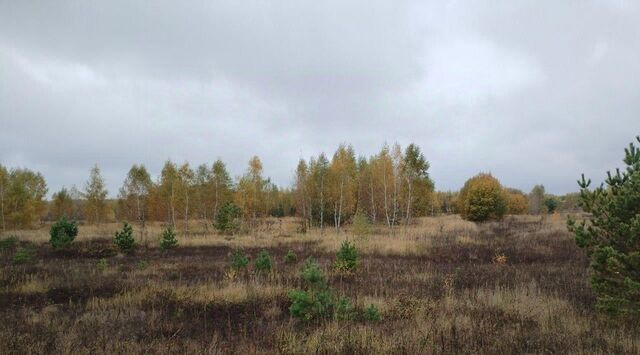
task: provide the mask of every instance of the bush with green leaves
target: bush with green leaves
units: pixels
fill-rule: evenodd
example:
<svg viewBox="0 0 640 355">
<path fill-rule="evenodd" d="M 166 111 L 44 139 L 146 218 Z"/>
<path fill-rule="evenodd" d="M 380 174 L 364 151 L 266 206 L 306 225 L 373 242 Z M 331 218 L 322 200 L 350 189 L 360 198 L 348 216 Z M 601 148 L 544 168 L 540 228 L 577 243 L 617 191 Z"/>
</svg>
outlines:
<svg viewBox="0 0 640 355">
<path fill-rule="evenodd" d="M 136 266 L 138 270 L 145 270 L 149 265 L 149 263 L 148 262 L 144 260 L 140 260 Z"/>
<path fill-rule="evenodd" d="M 249 259 L 247 255 L 240 249 L 236 249 L 231 253 L 230 258 L 230 265 L 233 270 L 238 271 L 246 269 L 249 263 Z"/>
<path fill-rule="evenodd" d="M 6 238 L 1 240 L 0 241 L 0 250 L 4 250 L 11 249 L 15 246 L 16 246 L 18 242 L 18 238 L 15 236 L 10 236 Z"/>
<path fill-rule="evenodd" d="M 543 202 L 546 208 L 547 212 L 547 213 L 552 214 L 554 213 L 558 205 L 556 198 L 552 197 L 546 197 Z"/>
<path fill-rule="evenodd" d="M 336 307 L 335 318 L 339 321 L 347 321 L 355 319 L 356 315 L 356 311 L 349 299 L 345 297 L 341 297 L 337 303 Z"/>
<path fill-rule="evenodd" d="M 136 244 L 135 240 L 133 236 L 133 230 L 130 224 L 124 221 L 122 230 L 115 233 L 115 236 L 113 241 L 115 246 L 119 248 L 123 253 L 128 254 L 134 251 Z"/>
<path fill-rule="evenodd" d="M 467 180 L 460 191 L 457 199 L 458 209 L 462 217 L 467 220 L 477 222 L 482 222 L 490 220 L 501 220 L 507 211 L 508 205 L 508 195 L 503 188 L 498 180 L 490 174 L 481 173 Z"/>
<path fill-rule="evenodd" d="M 302 290 L 294 290 L 289 292 L 289 298 L 291 302 L 289 309 L 291 316 L 300 319 L 304 321 L 310 321 L 314 318 L 315 314 L 313 310 L 314 305 L 314 301 L 311 296 L 310 292 Z"/>
<path fill-rule="evenodd" d="M 33 252 L 31 249 L 25 248 L 18 248 L 13 258 L 14 264 L 23 264 L 31 260 L 31 259 Z"/>
<path fill-rule="evenodd" d="M 597 308 L 615 314 L 640 315 L 640 150 L 632 142 L 625 152 L 624 162 L 627 168 L 622 171 L 618 168 L 614 174 L 609 172 L 604 184 L 592 190 L 588 189 L 592 180 L 585 180 L 584 174 L 578 182 L 580 189 L 580 204 L 584 211 L 590 214 L 585 220 L 578 222 L 570 218 L 567 227 L 575 234 L 577 245 L 586 250 L 591 259 L 591 284 L 597 296 Z M 640 143 L 640 137 L 636 138 Z"/>
<path fill-rule="evenodd" d="M 103 258 L 102 258 L 97 262 L 96 266 L 97 270 L 101 272 L 105 271 L 108 267 L 108 263 L 107 259 Z"/>
<path fill-rule="evenodd" d="M 287 250 L 289 251 L 285 254 L 284 259 L 285 263 L 289 264 L 293 264 L 297 262 L 297 257 L 296 253 L 292 250 Z"/>
<path fill-rule="evenodd" d="M 336 255 L 336 260 L 334 264 L 334 268 L 339 272 L 344 273 L 352 273 L 356 268 L 358 264 L 359 255 L 357 250 L 354 244 L 346 240 L 342 242 L 341 246 Z"/>
<path fill-rule="evenodd" d="M 214 227 L 221 233 L 230 235 L 235 233 L 239 230 L 240 226 L 240 219 L 242 212 L 240 208 L 232 202 L 228 202 L 223 206 L 222 206 L 215 216 L 215 220 Z"/>
<path fill-rule="evenodd" d="M 376 307 L 372 304 L 365 309 L 364 317 L 366 320 L 375 322 L 380 321 L 381 318 L 380 313 L 377 307 Z"/>
<path fill-rule="evenodd" d="M 163 230 L 160 242 L 160 247 L 162 250 L 166 250 L 173 249 L 178 245 L 178 241 L 176 237 L 176 234 L 174 230 L 171 226 L 170 226 Z"/>
<path fill-rule="evenodd" d="M 254 260 L 254 265 L 257 272 L 270 272 L 272 268 L 272 261 L 271 257 L 267 251 L 266 250 L 262 250 L 258 255 L 255 261 Z"/>
<path fill-rule="evenodd" d="M 335 308 L 335 300 L 332 292 L 326 283 L 324 275 L 318 264 L 311 257 L 306 261 L 300 273 L 305 285 L 306 290 L 296 290 L 289 293 L 291 304 L 289 310 L 291 315 L 305 322 L 330 319 L 333 316 Z"/>
<path fill-rule="evenodd" d="M 305 322 L 330 319 L 334 313 L 334 299 L 332 293 L 327 287 L 323 289 L 299 290 L 292 291 L 289 293 L 289 297 L 292 304 L 289 309 L 291 315 Z"/>
<path fill-rule="evenodd" d="M 325 289 L 321 290 L 311 290 L 307 291 L 301 290 L 297 290 L 289 292 L 289 297 L 292 304 L 289 308 L 290 314 L 294 317 L 306 322 L 330 318 L 333 313 L 333 298 L 329 290 Z"/>
<path fill-rule="evenodd" d="M 78 227 L 76 222 L 68 220 L 66 217 L 62 217 L 51 226 L 50 231 L 50 243 L 54 249 L 59 249 L 64 248 L 71 244 L 77 235 L 78 233 Z"/>
<path fill-rule="evenodd" d="M 326 284 L 324 274 L 317 263 L 313 258 L 308 258 L 302 268 L 300 273 L 301 277 L 307 284 L 311 286 L 318 287 Z"/>
</svg>

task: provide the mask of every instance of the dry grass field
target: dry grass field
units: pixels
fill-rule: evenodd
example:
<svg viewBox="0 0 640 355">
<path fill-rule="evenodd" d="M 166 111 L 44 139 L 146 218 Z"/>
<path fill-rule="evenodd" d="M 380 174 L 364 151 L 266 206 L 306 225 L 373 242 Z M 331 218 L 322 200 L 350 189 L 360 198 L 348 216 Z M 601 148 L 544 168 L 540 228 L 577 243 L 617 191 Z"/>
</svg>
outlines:
<svg viewBox="0 0 640 355">
<path fill-rule="evenodd" d="M 5 233 L 2 238 L 17 235 L 17 245 L 3 244 L 0 257 L 0 353 L 94 354 L 133 353 L 355 353 L 359 354 L 418 353 L 640 353 L 640 328 L 630 320 L 611 319 L 594 311 L 595 298 L 588 284 L 588 261 L 565 228 L 564 218 L 556 215 L 550 217 L 528 216 L 509 217 L 502 221 L 475 225 L 452 216 L 419 219 L 418 224 L 391 232 L 378 226 L 367 236 L 355 237 L 347 230 L 339 234 L 328 227 L 322 236 L 317 229 L 305 234 L 296 233 L 297 224 L 291 219 L 267 221 L 258 231 L 247 235 L 220 236 L 194 222 L 189 236 L 178 234 L 180 245 L 176 250 L 164 251 L 157 248 L 161 225 L 150 226 L 142 238 L 137 228 L 135 234 L 140 246 L 133 255 L 119 255 L 110 242 L 117 225 L 81 226 L 79 236 L 68 250 L 54 251 L 48 244 L 48 229 Z M 303 324 L 289 315 L 288 291 L 301 287 L 299 271 L 304 259 L 312 255 L 323 267 L 335 294 L 348 296 L 359 310 L 373 303 L 380 309 L 381 322 L 360 319 Z M 230 273 L 229 253 L 240 247 L 253 259 L 265 248 L 275 260 L 274 270 L 268 274 L 256 274 L 251 263 L 247 272 Z M 362 257 L 354 275 L 341 275 L 331 269 L 335 254 L 344 238 L 354 241 Z M 282 260 L 289 249 L 295 251 L 299 261 L 289 265 Z M 18 264 L 13 261 L 18 250 L 29 253 L 28 260 Z"/>
</svg>

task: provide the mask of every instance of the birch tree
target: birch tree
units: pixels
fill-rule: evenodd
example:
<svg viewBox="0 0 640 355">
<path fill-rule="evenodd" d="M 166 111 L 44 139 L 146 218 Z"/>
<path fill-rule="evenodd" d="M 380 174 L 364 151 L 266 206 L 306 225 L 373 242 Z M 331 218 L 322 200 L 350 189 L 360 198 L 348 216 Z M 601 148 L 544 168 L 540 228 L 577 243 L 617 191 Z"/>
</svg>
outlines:
<svg viewBox="0 0 640 355">
<path fill-rule="evenodd" d="M 61 190 L 53 194 L 52 197 L 50 212 L 51 218 L 55 220 L 59 219 L 63 217 L 73 217 L 73 201 L 69 192 L 65 187 L 62 187 Z"/>
<path fill-rule="evenodd" d="M 535 185 L 531 191 L 528 196 L 529 208 L 529 214 L 540 214 L 542 211 L 545 194 L 545 189 L 543 185 Z"/>
<path fill-rule="evenodd" d="M 69 194 L 71 199 L 73 203 L 73 218 L 77 220 L 81 219 L 83 212 L 83 207 L 82 202 L 83 196 L 82 192 L 78 189 L 76 185 L 72 185 L 72 186 L 69 190 Z"/>
<path fill-rule="evenodd" d="M 198 218 L 204 221 L 205 229 L 208 229 L 208 212 L 211 208 L 213 192 L 211 188 L 212 173 L 206 164 L 200 164 L 194 172 L 193 201 L 194 210 Z"/>
<path fill-rule="evenodd" d="M 184 213 L 183 212 L 184 225 L 184 229 L 187 233 L 189 229 L 188 221 L 189 223 L 190 200 L 192 193 L 194 182 L 194 172 L 190 167 L 188 162 L 186 162 L 178 169 L 178 185 L 180 193 L 180 197 Z"/>
<path fill-rule="evenodd" d="M 300 159 L 297 166 L 294 184 L 294 198 L 296 209 L 303 220 L 303 230 L 306 231 L 310 226 L 310 207 L 308 203 L 309 194 L 307 183 L 308 183 L 309 175 L 308 167 L 304 159 Z"/>
<path fill-rule="evenodd" d="M 329 162 L 324 153 L 321 153 L 316 160 L 312 160 L 310 167 L 312 180 L 315 186 L 318 203 L 319 221 L 321 232 L 322 235 L 324 231 L 324 220 L 326 204 L 326 185 L 329 173 Z"/>
<path fill-rule="evenodd" d="M 252 185 L 250 190 L 253 195 L 251 199 L 253 202 L 252 210 L 254 219 L 265 212 L 266 207 L 265 202 L 265 188 L 268 182 L 262 178 L 263 168 L 262 162 L 256 155 L 250 159 L 249 164 L 248 176 Z"/>
<path fill-rule="evenodd" d="M 376 179 L 382 188 L 382 191 L 384 216 L 388 227 L 392 228 L 394 221 L 394 198 L 393 189 L 395 185 L 395 178 L 393 166 L 393 161 L 389 153 L 389 148 L 385 144 L 375 160 L 375 171 Z"/>
<path fill-rule="evenodd" d="M 245 219 L 250 220 L 252 228 L 258 217 L 265 214 L 265 188 L 268 181 L 264 180 L 262 176 L 262 164 L 260 160 L 256 155 L 250 159 L 246 173 L 239 179 L 236 197 L 237 204 L 241 207 Z"/>
<path fill-rule="evenodd" d="M 175 164 L 169 160 L 165 162 L 165 163 L 161 173 L 159 187 L 159 193 L 167 210 L 167 218 L 174 228 L 176 224 L 176 213 L 175 213 L 177 201 L 177 192 L 179 181 L 179 177 L 178 170 Z"/>
<path fill-rule="evenodd" d="M 222 160 L 217 159 L 212 166 L 211 175 L 212 173 L 211 182 L 211 187 L 213 191 L 212 195 L 213 199 L 212 216 L 216 216 L 220 208 L 227 202 L 231 201 L 233 185 L 231 177 L 226 168 L 226 166 Z"/>
<path fill-rule="evenodd" d="M 342 218 L 344 214 L 351 215 L 355 204 L 354 195 L 356 191 L 355 183 L 356 173 L 356 164 L 354 151 L 351 146 L 340 145 L 333 157 L 329 168 L 330 184 L 330 197 L 333 207 L 334 227 L 338 233 L 342 223 Z"/>
<path fill-rule="evenodd" d="M 145 229 L 148 211 L 149 195 L 153 184 L 150 175 L 144 165 L 136 165 L 132 166 L 127 175 L 120 190 L 119 197 L 126 212 L 128 217 L 137 221 L 141 224 L 143 230 Z"/>
<path fill-rule="evenodd" d="M 7 225 L 14 228 L 31 228 L 38 222 L 46 207 L 45 198 L 47 191 L 46 183 L 42 174 L 31 171 L 27 169 L 12 169 L 9 173 L 6 183 L 7 183 L 6 189 L 3 193 L 5 202 L 3 207 Z"/>
<path fill-rule="evenodd" d="M 405 226 L 410 223 L 411 214 L 414 207 L 414 191 L 418 190 L 420 187 L 427 188 L 422 190 L 422 195 L 429 193 L 433 185 L 428 175 L 429 164 L 418 146 L 412 143 L 405 150 L 402 166 L 402 174 L 406 182 L 406 192 L 405 201 L 406 205 L 405 216 Z"/>
<path fill-rule="evenodd" d="M 365 175 L 367 183 L 367 187 L 369 194 L 369 199 L 370 207 L 369 205 L 370 216 L 372 223 L 376 223 L 379 211 L 378 210 L 378 205 L 380 200 L 376 197 L 379 195 L 379 186 L 381 185 L 376 185 L 377 181 L 376 172 L 380 170 L 378 166 L 380 165 L 378 160 L 376 156 L 371 156 L 368 163 L 365 169 Z"/>
<path fill-rule="evenodd" d="M 0 218 L 2 226 L 2 232 L 6 231 L 5 208 L 6 192 L 9 182 L 9 172 L 4 166 L 0 165 Z"/>
<path fill-rule="evenodd" d="M 107 204 L 106 199 L 108 192 L 106 189 L 104 180 L 97 164 L 91 169 L 89 179 L 85 185 L 84 193 L 84 197 L 86 201 L 85 210 L 85 217 L 89 222 L 100 223 L 105 220 L 107 211 Z"/>
<path fill-rule="evenodd" d="M 392 213 L 391 227 L 395 226 L 397 223 L 400 211 L 400 194 L 403 180 L 402 176 L 403 168 L 403 163 L 404 159 L 400 145 L 396 143 L 393 147 L 391 152 L 392 164 L 392 178 L 393 184 L 392 201 L 393 215 Z"/>
</svg>

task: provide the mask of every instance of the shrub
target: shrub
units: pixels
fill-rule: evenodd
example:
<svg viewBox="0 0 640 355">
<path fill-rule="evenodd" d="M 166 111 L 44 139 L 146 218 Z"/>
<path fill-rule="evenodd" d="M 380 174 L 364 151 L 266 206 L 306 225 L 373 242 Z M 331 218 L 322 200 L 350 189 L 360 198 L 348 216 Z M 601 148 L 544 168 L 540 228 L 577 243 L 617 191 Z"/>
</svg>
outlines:
<svg viewBox="0 0 640 355">
<path fill-rule="evenodd" d="M 376 321 L 374 322 L 380 321 L 381 317 L 378 308 L 376 307 L 372 304 L 370 304 L 370 306 L 366 308 L 364 315 L 364 318 L 369 321 Z"/>
<path fill-rule="evenodd" d="M 160 242 L 160 247 L 162 250 L 166 250 L 173 249 L 177 246 L 178 242 L 176 238 L 176 234 L 172 227 L 167 227 L 167 228 L 163 230 L 162 236 Z"/>
<path fill-rule="evenodd" d="M 124 221 L 122 230 L 116 232 L 113 242 L 122 252 L 126 254 L 131 253 L 135 249 L 136 245 L 135 241 L 133 237 L 133 230 L 130 224 Z"/>
<path fill-rule="evenodd" d="M 334 301 L 331 292 L 328 288 L 324 288 L 320 289 L 311 289 L 306 291 L 300 290 L 290 291 L 289 297 L 292 304 L 289 308 L 290 314 L 294 317 L 306 322 L 314 320 L 330 319 L 332 317 L 334 310 Z"/>
<path fill-rule="evenodd" d="M 366 215 L 359 210 L 358 210 L 355 215 L 353 219 L 352 226 L 354 235 L 359 237 L 367 235 L 370 233 L 371 227 L 370 223 Z"/>
<path fill-rule="evenodd" d="M 355 319 L 355 310 L 353 306 L 349 300 L 345 297 L 341 297 L 336 306 L 336 312 L 335 316 L 337 320 L 342 321 L 346 321 Z"/>
<path fill-rule="evenodd" d="M 13 248 L 18 242 L 18 238 L 15 236 L 10 236 L 0 241 L 0 250 L 5 250 Z"/>
<path fill-rule="evenodd" d="M 543 212 L 542 210 L 544 206 L 545 188 L 543 185 L 535 185 L 532 189 L 528 196 L 529 208 L 529 214 L 539 214 Z"/>
<path fill-rule="evenodd" d="M 249 259 L 247 255 L 240 249 L 236 249 L 231 255 L 230 262 L 231 268 L 236 272 L 247 268 L 249 261 Z"/>
<path fill-rule="evenodd" d="M 337 271 L 345 273 L 350 273 L 354 271 L 357 266 L 359 256 L 356 248 L 354 244 L 344 240 L 336 255 L 336 260 L 334 264 L 334 267 Z"/>
<path fill-rule="evenodd" d="M 292 304 L 289 309 L 291 315 L 305 322 L 315 320 L 330 319 L 334 313 L 334 308 L 335 301 L 332 293 L 325 281 L 325 277 L 317 263 L 310 257 L 305 263 L 301 271 L 301 276 L 305 283 L 306 290 L 297 290 L 289 292 L 289 297 Z"/>
<path fill-rule="evenodd" d="M 544 204 L 548 213 L 553 214 L 555 211 L 557 207 L 558 203 L 556 199 L 552 197 L 548 197 L 544 199 Z"/>
<path fill-rule="evenodd" d="M 640 315 L 640 150 L 632 143 L 625 151 L 624 162 L 627 168 L 621 172 L 618 168 L 615 174 L 608 173 L 608 177 L 605 181 L 606 186 L 601 185 L 593 190 L 588 189 L 592 180 L 585 180 L 584 175 L 578 182 L 580 189 L 580 203 L 585 212 L 590 213 L 588 219 L 579 223 L 570 218 L 567 227 L 575 234 L 577 245 L 586 250 L 591 259 L 591 284 L 597 296 L 597 307 L 602 310 L 616 314 Z M 636 138 L 640 143 L 640 137 Z"/>
<path fill-rule="evenodd" d="M 306 260 L 304 265 L 301 271 L 301 278 L 306 282 L 311 285 L 321 285 L 325 283 L 325 278 L 323 273 L 319 266 L 312 257 Z"/>
<path fill-rule="evenodd" d="M 519 190 L 513 189 L 506 189 L 505 192 L 507 199 L 507 213 L 512 215 L 516 215 L 527 214 L 528 210 L 528 200 L 525 194 Z"/>
<path fill-rule="evenodd" d="M 50 231 L 50 243 L 54 249 L 60 249 L 68 246 L 74 240 L 78 233 L 78 228 L 76 222 L 67 220 L 67 217 L 62 217 L 51 226 Z"/>
<path fill-rule="evenodd" d="M 259 254 L 254 263 L 255 263 L 255 269 L 259 272 L 267 272 L 271 271 L 272 267 L 272 261 L 271 257 L 267 251 L 266 250 L 262 250 Z"/>
<path fill-rule="evenodd" d="M 490 220 L 501 220 L 507 210 L 507 199 L 503 189 L 499 181 L 489 174 L 481 173 L 469 179 L 460 191 L 458 199 L 458 208 L 463 218 L 467 220 L 478 222 Z"/>
<path fill-rule="evenodd" d="M 138 270 L 145 270 L 148 266 L 148 262 L 142 260 L 138 262 L 137 266 Z"/>
<path fill-rule="evenodd" d="M 108 266 L 108 261 L 104 258 L 102 258 L 97 262 L 96 266 L 98 270 L 98 271 L 102 272 L 106 270 Z"/>
<path fill-rule="evenodd" d="M 23 264 L 31 260 L 32 252 L 30 249 L 24 248 L 19 248 L 16 252 L 16 253 L 13 260 L 15 264 Z"/>
<path fill-rule="evenodd" d="M 289 292 L 289 298 L 291 302 L 289 309 L 291 316 L 300 319 L 304 321 L 310 321 L 314 318 L 313 305 L 314 302 L 309 292 L 301 290 L 296 290 Z"/>
<path fill-rule="evenodd" d="M 285 254 L 284 259 L 285 263 L 290 264 L 297 262 L 297 256 L 293 250 L 290 250 Z"/>
<path fill-rule="evenodd" d="M 239 219 L 241 216 L 241 209 L 232 202 L 227 202 L 217 213 L 215 217 L 215 221 L 214 226 L 218 231 L 224 234 L 232 234 L 238 231 L 240 226 Z"/>
</svg>

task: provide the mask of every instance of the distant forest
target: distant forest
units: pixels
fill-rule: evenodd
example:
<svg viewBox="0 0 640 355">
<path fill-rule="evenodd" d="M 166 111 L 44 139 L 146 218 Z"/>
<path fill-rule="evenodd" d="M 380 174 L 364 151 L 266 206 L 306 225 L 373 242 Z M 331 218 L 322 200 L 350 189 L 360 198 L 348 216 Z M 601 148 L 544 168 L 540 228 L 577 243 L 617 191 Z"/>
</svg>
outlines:
<svg viewBox="0 0 640 355">
<path fill-rule="evenodd" d="M 160 221 L 188 229 L 188 220 L 213 220 L 223 206 L 231 204 L 238 208 L 242 220 L 250 223 L 258 218 L 295 216 L 301 218 L 305 228 L 332 226 L 338 230 L 358 214 L 372 223 L 384 224 L 391 228 L 398 225 L 410 224 L 413 217 L 458 212 L 457 201 L 458 192 L 434 191 L 434 184 L 429 174 L 430 165 L 418 145 L 410 144 L 404 150 L 398 143 L 392 146 L 384 145 L 378 153 L 369 157 L 357 157 L 351 145 L 342 144 L 330 158 L 323 153 L 308 160 L 301 159 L 296 166 L 294 184 L 289 187 L 279 187 L 264 176 L 262 163 L 256 155 L 250 159 L 246 172 L 240 178 L 232 179 L 224 162 L 219 159 L 210 165 L 203 164 L 194 168 L 187 162 L 180 165 L 167 160 L 155 181 L 144 165 L 133 165 L 125 177 L 117 199 L 110 199 L 98 165 L 91 168 L 88 180 L 83 188 L 63 188 L 53 194 L 50 201 L 46 199 L 48 188 L 43 174 L 23 168 L 8 168 L 0 165 L 0 221 L 2 230 L 33 228 L 45 221 L 55 220 L 64 216 L 89 223 L 124 221 L 139 222 Z M 578 193 L 556 196 L 546 194 L 542 185 L 536 185 L 529 194 L 510 188 L 503 188 L 509 214 L 537 214 L 557 211 L 573 212 L 578 210 Z"/>
</svg>

